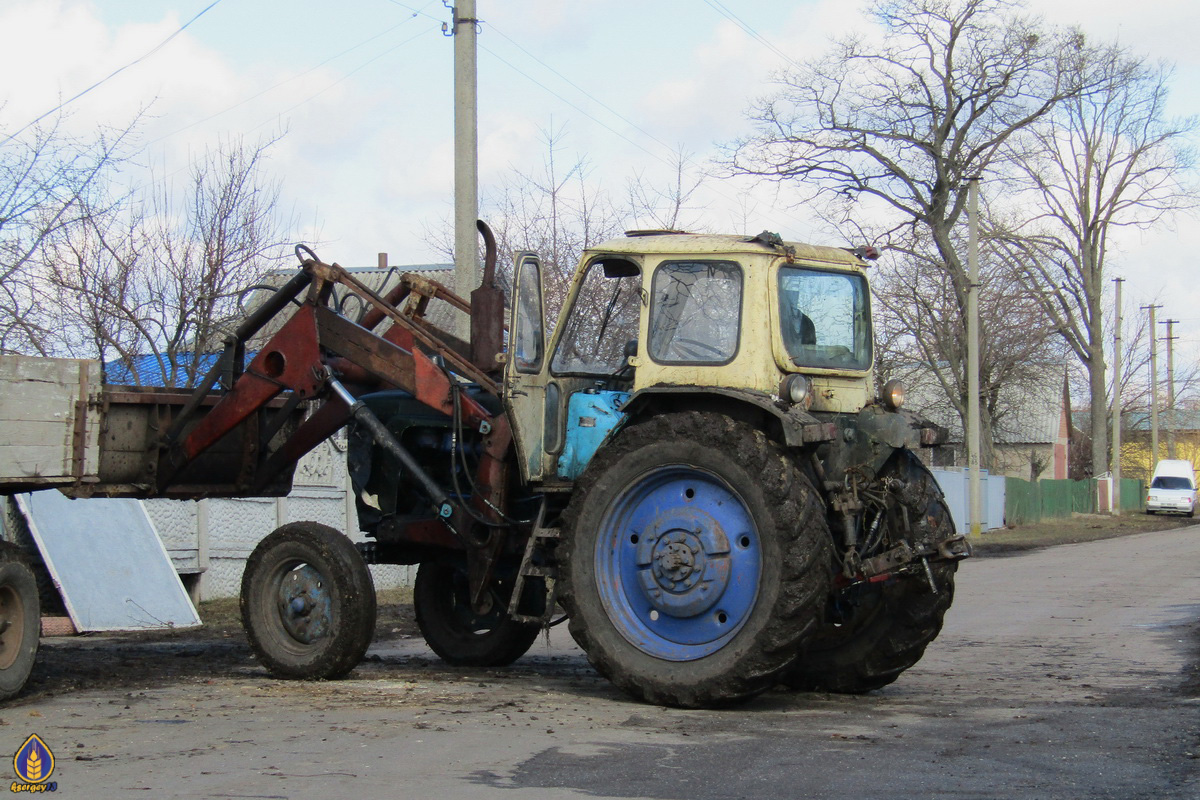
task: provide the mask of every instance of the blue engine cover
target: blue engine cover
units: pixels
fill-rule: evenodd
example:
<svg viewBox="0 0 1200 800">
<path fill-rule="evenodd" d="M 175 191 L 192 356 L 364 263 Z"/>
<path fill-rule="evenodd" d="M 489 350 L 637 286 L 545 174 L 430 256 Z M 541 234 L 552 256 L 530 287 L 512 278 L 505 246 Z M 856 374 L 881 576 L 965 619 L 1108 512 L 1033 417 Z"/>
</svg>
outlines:
<svg viewBox="0 0 1200 800">
<path fill-rule="evenodd" d="M 602 391 L 580 392 L 572 394 L 568 401 L 566 427 L 565 444 L 557 465 L 557 473 L 559 477 L 571 480 L 578 479 L 606 437 L 627 416 L 618 409 L 630 398 L 630 392 Z"/>
</svg>

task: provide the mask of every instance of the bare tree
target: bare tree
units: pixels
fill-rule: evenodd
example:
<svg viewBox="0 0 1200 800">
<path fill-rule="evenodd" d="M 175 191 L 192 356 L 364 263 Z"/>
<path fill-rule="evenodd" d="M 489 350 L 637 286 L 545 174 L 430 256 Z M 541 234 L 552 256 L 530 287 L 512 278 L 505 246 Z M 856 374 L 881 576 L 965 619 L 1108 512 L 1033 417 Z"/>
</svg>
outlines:
<svg viewBox="0 0 1200 800">
<path fill-rule="evenodd" d="M 886 259 L 877 267 L 872 286 L 876 321 L 876 377 L 878 381 L 898 377 L 917 389 L 913 398 L 937 419 L 955 416 L 965 424 L 968 395 L 966 339 L 964 322 L 955 304 L 951 278 L 931 254 L 921 257 L 918 249 L 909 247 L 910 255 Z M 981 271 L 981 331 L 980 388 L 983 424 L 981 466 L 993 468 L 993 441 L 1019 409 L 1014 406 L 1023 396 L 1012 388 L 1062 383 L 1062 346 L 1056 342 L 1039 306 L 1029 298 L 1005 261 L 992 257 L 984 259 Z M 919 387 L 933 381 L 938 391 L 922 391 Z"/>
<path fill-rule="evenodd" d="M 1093 475 L 1107 471 L 1108 459 L 1105 341 L 1103 318 L 1106 260 L 1110 233 L 1122 227 L 1148 228 L 1178 209 L 1194 205 L 1194 195 L 1182 181 L 1193 165 L 1193 155 L 1186 141 L 1196 127 L 1196 119 L 1167 119 L 1165 105 L 1171 71 L 1166 66 L 1150 64 L 1117 46 L 1090 49 L 1079 67 L 1095 90 L 1071 96 L 1014 142 L 1022 156 L 1013 162 L 1035 199 L 1038 211 L 1029 221 L 1013 226 L 1008 245 L 1023 266 L 1031 296 L 1040 302 L 1057 330 L 1089 375 L 1088 390 L 1091 401 L 1091 458 Z"/>
<path fill-rule="evenodd" d="M 65 130 L 64 118 L 60 117 L 47 126 L 37 126 L 19 135 L 5 136 L 0 127 L 0 353 L 31 352 L 43 355 L 53 354 L 58 344 L 54 336 L 59 320 L 51 313 L 54 305 L 42 302 L 44 249 L 70 235 L 108 207 L 109 178 L 112 171 L 127 159 L 138 120 L 120 130 L 100 129 L 93 139 L 85 140 L 70 136 Z"/>
<path fill-rule="evenodd" d="M 628 201 L 627 208 L 632 218 L 639 221 L 640 226 L 664 230 L 681 230 L 698 231 L 700 223 L 691 204 L 696 192 L 703 186 L 705 177 L 698 173 L 689 174 L 688 165 L 692 163 L 691 155 L 682 146 L 673 153 L 671 161 L 671 179 L 666 185 L 660 184 L 649 178 L 643 169 L 627 180 Z"/>
<path fill-rule="evenodd" d="M 1004 0 L 878 0 L 870 9 L 878 30 L 838 41 L 825 56 L 793 66 L 778 76 L 778 92 L 757 104 L 751 115 L 755 133 L 731 146 L 725 164 L 731 172 L 794 184 L 798 200 L 822 210 L 826 219 L 857 236 L 869 227 L 879 245 L 900 251 L 902 264 L 920 266 L 911 281 L 929 293 L 945 293 L 935 310 L 949 329 L 965 329 L 968 283 L 962 237 L 955 233 L 965 215 L 969 178 L 1001 173 L 1011 155 L 1008 140 L 1084 89 L 1075 61 L 1085 46 L 1078 33 L 1050 30 L 1039 21 L 1020 15 L 1018 4 Z M 992 425 L 983 402 L 983 430 Z"/>
<path fill-rule="evenodd" d="M 88 223 L 45 252 L 46 267 L 60 303 L 84 329 L 73 337 L 72 345 L 95 357 L 118 356 L 128 372 L 127 379 L 139 384 L 151 377 L 169 386 L 191 386 L 205 371 L 204 355 L 220 349 L 222 341 L 241 315 L 240 300 L 245 289 L 258 283 L 286 257 L 290 222 L 279 209 L 280 184 L 266 175 L 265 162 L 274 138 L 252 146 L 240 141 L 224 142 L 192 164 L 186 189 L 175 193 L 166 181 L 155 182 L 142 204 L 130 204 L 115 213 L 93 215 Z M 148 366 L 144 376 L 138 366 L 145 359 Z"/>
<path fill-rule="evenodd" d="M 151 334 L 147 327 L 149 290 L 142 279 L 149 250 L 142 220 L 135 204 L 125 203 L 103 210 L 93 211 L 66 235 L 54 238 L 43 247 L 41 276 L 44 283 L 43 295 L 51 299 L 60 316 L 52 335 L 58 350 L 70 355 L 97 358 L 103 361 L 119 360 L 128 365 L 138 384 L 138 356 L 143 352 L 144 342 Z"/>
</svg>

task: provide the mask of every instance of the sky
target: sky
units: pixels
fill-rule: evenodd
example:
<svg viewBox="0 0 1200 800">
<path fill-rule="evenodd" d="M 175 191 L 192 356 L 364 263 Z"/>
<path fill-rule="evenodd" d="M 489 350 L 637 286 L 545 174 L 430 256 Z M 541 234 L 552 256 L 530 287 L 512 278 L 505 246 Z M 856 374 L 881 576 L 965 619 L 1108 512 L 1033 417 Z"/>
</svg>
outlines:
<svg viewBox="0 0 1200 800">
<path fill-rule="evenodd" d="M 362 0 L 338 3 L 291 0 L 0 0 L 0 128 L 11 132 L 112 74 L 67 107 L 69 128 L 84 137 L 100 125 L 123 127 L 141 111 L 139 165 L 176 181 L 184 178 L 189 160 L 224 139 L 257 140 L 284 133 L 272 150 L 268 169 L 283 181 L 286 208 L 294 210 L 303 240 L 318 243 L 321 257 L 348 266 L 373 265 L 381 251 L 396 265 L 444 261 L 429 233 L 449 225 L 453 198 L 452 40 L 440 30 L 451 14 L 440 0 Z M 691 154 L 688 169 L 700 174 L 718 153 L 718 145 L 750 131 L 744 113 L 753 100 L 768 93 L 784 52 L 797 59 L 823 50 L 831 38 L 863 27 L 858 4 L 844 0 L 504 0 L 478 0 L 480 193 L 494 192 L 505 176 L 542 167 L 548 130 L 558 135 L 563 161 L 586 158 L 589 184 L 619 195 L 634 174 L 666 182 L 676 148 Z M 1199 3 L 1194 0 L 1041 0 L 1035 9 L 1052 23 L 1079 25 L 1092 37 L 1118 40 L 1137 52 L 1176 64 L 1170 109 L 1176 115 L 1200 115 Z M 1200 219 L 1193 214 L 1148 231 L 1120 232 L 1110 255 L 1110 275 L 1124 277 L 1127 310 L 1158 299 L 1160 319 L 1177 318 L 1180 354 L 1200 354 L 1200 283 L 1192 255 L 1200 250 Z M 740 233 L 774 229 L 788 239 L 828 243 L 802 209 L 790 208 L 774 187 L 709 179 L 693 201 L 693 219 L 705 229 Z M 200 13 L 185 30 L 159 45 Z"/>
</svg>

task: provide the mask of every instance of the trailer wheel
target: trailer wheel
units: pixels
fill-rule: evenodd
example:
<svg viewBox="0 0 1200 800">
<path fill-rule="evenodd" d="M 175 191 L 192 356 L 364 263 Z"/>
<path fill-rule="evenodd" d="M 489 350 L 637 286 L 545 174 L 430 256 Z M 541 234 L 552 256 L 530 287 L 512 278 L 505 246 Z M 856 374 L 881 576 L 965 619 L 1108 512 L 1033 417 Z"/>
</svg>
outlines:
<svg viewBox="0 0 1200 800">
<path fill-rule="evenodd" d="M 507 608 L 512 589 L 511 582 L 496 582 L 493 587 L 491 608 L 484 614 L 478 614 L 471 608 L 469 586 L 465 564 L 454 564 L 430 560 L 419 565 L 414 587 L 414 609 L 417 623 L 426 642 L 443 661 L 454 666 L 481 667 L 506 666 L 525 654 L 535 641 L 542 628 L 537 624 L 516 622 L 508 616 Z M 544 591 L 539 583 L 531 583 L 525 595 L 532 598 L 535 594 L 542 598 L 541 607 L 529 613 L 539 615 L 544 607 Z"/>
<path fill-rule="evenodd" d="M 37 581 L 20 547 L 10 542 L 0 542 L 0 700 L 6 700 L 18 694 L 24 687 L 33 667 L 40 640 L 40 607 Z"/>
<path fill-rule="evenodd" d="M 747 699 L 771 687 L 815 626 L 830 584 L 830 538 L 821 502 L 808 479 L 780 447 L 752 426 L 717 413 L 685 412 L 660 415 L 624 430 L 597 454 L 583 475 L 565 515 L 566 538 L 560 545 L 560 599 L 570 616 L 570 631 L 598 671 L 631 695 L 650 702 L 683 707 L 713 707 Z"/>
<path fill-rule="evenodd" d="M 330 679 L 342 677 L 357 665 L 372 640 L 376 615 L 376 597 L 370 572 L 358 551 L 346 536 L 327 526 L 312 521 L 286 524 L 264 538 L 249 557 L 243 577 L 240 603 L 243 623 L 253 650 L 267 669 L 277 677 L 297 679 Z"/>
<path fill-rule="evenodd" d="M 956 561 L 930 562 L 937 592 L 932 591 L 925 574 L 905 575 L 883 583 L 850 588 L 852 596 L 840 598 L 846 609 L 837 617 L 838 624 L 828 622 L 803 648 L 800 655 L 786 674 L 783 682 L 792 689 L 860 694 L 887 686 L 920 660 L 927 646 L 940 633 L 944 615 L 953 601 Z M 905 506 L 909 520 L 924 522 L 923 539 L 942 540 L 954 534 L 953 522 L 935 478 L 907 453 L 901 453 L 889 469 L 911 482 Z M 897 508 L 886 524 L 900 525 L 901 510 Z"/>
</svg>

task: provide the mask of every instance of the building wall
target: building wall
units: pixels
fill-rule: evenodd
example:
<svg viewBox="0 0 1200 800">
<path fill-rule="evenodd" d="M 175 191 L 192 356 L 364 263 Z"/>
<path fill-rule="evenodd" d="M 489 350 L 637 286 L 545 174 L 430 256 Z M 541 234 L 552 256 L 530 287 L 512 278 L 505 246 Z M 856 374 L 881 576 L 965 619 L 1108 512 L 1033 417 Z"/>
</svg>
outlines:
<svg viewBox="0 0 1200 800">
<path fill-rule="evenodd" d="M 365 539 L 358 529 L 353 497 L 344 463 L 344 436 L 319 445 L 297 465 L 292 492 L 283 498 L 209 499 L 197 501 L 156 499 L 143 502 L 176 567 L 197 599 L 238 596 L 246 560 L 259 541 L 279 526 L 293 521 L 313 521 L 322 523 L 348 534 L 355 542 Z M 378 589 L 409 586 L 415 576 L 415 567 L 379 565 L 370 567 Z"/>
<path fill-rule="evenodd" d="M 1159 430 L 1159 438 L 1157 459 L 1152 456 L 1150 442 L 1150 434 L 1146 431 L 1122 431 L 1121 462 L 1122 477 L 1141 479 L 1148 484 L 1156 461 L 1169 458 L 1166 430 Z M 1176 431 L 1175 458 L 1189 460 L 1195 465 L 1200 465 L 1200 431 Z"/>
</svg>

